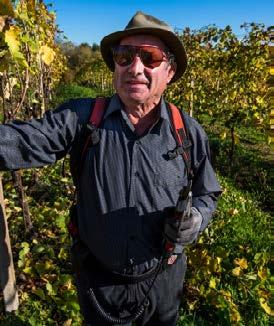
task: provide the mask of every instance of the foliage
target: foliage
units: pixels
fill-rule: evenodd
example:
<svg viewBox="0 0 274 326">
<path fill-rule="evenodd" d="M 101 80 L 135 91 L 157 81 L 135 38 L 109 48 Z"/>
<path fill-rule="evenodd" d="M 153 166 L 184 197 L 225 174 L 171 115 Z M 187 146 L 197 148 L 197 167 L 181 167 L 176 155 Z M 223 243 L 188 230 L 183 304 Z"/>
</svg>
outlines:
<svg viewBox="0 0 274 326">
<path fill-rule="evenodd" d="M 54 95 L 51 102 L 51 106 L 54 108 L 70 99 L 90 97 L 106 96 L 110 96 L 113 94 L 108 90 L 103 91 L 100 89 L 96 89 L 82 86 L 75 84 L 59 84 L 54 93 Z"/>
<path fill-rule="evenodd" d="M 222 133 L 221 138 L 228 138 L 229 134 L 232 140 L 229 156 L 233 157 L 235 144 L 239 139 L 235 129 L 242 125 L 255 125 L 259 128 L 268 128 L 269 109 L 267 94 L 267 80 L 269 73 L 267 66 L 268 56 L 268 34 L 264 25 L 252 23 L 241 26 L 245 33 L 240 40 L 228 26 L 222 30 L 212 25 L 194 32 L 187 27 L 180 36 L 186 47 L 189 62 L 186 74 L 174 85 L 169 88 L 167 96 L 179 106 L 188 110 L 193 115 L 198 116 L 202 113 L 206 113 L 212 117 L 212 124 L 221 122 L 228 129 Z"/>
<path fill-rule="evenodd" d="M 267 264 L 269 260 L 270 250 L 270 236 L 269 232 L 270 216 L 259 209 L 256 197 L 235 188 L 228 179 L 220 178 L 224 192 L 211 226 L 200 239 L 196 246 L 188 249 L 189 260 L 188 279 L 186 286 L 186 295 L 185 305 L 188 310 L 194 311 L 205 319 L 210 319 L 222 325 L 229 325 L 233 324 L 242 325 L 266 325 L 268 321 L 268 314 L 272 314 L 269 304 L 270 292 L 269 284 L 270 274 Z"/>
<path fill-rule="evenodd" d="M 270 315 L 274 313 L 270 308 L 270 273 L 269 269 L 270 257 L 270 224 L 272 207 L 271 196 L 271 189 L 268 183 L 270 175 L 270 148 L 266 144 L 266 135 L 261 133 L 255 133 L 253 128 L 242 128 L 238 130 L 240 136 L 245 136 L 245 142 L 237 145 L 234 162 L 230 161 L 228 157 L 229 145 L 226 140 L 222 140 L 217 136 L 220 132 L 215 124 L 213 128 L 209 121 L 208 130 L 215 168 L 219 171 L 219 179 L 222 185 L 223 193 L 216 213 L 210 226 L 199 240 L 198 244 L 188 249 L 189 260 L 188 279 L 185 292 L 184 309 L 181 317 L 182 325 L 211 325 L 209 318 L 219 325 L 268 325 Z"/>
<path fill-rule="evenodd" d="M 264 161 L 269 153 L 268 147 L 262 145 L 265 139 L 259 139 L 258 130 L 263 128 L 267 118 L 266 77 L 267 39 L 264 26 L 256 24 L 242 26 L 247 34 L 239 40 L 228 27 L 221 29 L 211 26 L 198 31 L 184 30 L 180 36 L 185 43 L 189 57 L 189 68 L 185 76 L 167 91 L 168 98 L 180 107 L 186 108 L 204 124 L 208 125 L 214 160 L 224 192 L 219 204 L 218 211 L 211 225 L 196 244 L 188 249 L 189 267 L 180 323 L 184 325 L 211 325 L 210 318 L 218 325 L 268 325 L 268 315 L 274 315 L 269 306 L 269 227 L 270 194 L 268 166 Z M 68 210 L 72 199 L 73 187 L 69 178 L 62 176 L 62 164 L 24 173 L 24 182 L 28 195 L 27 199 L 34 221 L 34 235 L 29 239 L 22 231 L 24 225 L 22 213 L 12 181 L 8 174 L 4 175 L 5 196 L 17 276 L 21 306 L 16 315 L 4 316 L 2 307 L 0 313 L 1 325 L 81 325 L 81 319 L 69 256 L 70 241 L 66 229 Z M 71 43 L 56 44 L 57 29 L 54 15 L 42 1 L 15 1 L 3 0 L 0 9 L 0 65 L 2 118 L 6 121 L 15 117 L 24 118 L 39 117 L 48 106 L 52 90 L 63 75 L 66 61 L 63 54 L 67 57 L 69 68 L 62 79 L 70 85 L 60 85 L 51 103 L 55 106 L 69 98 L 102 95 L 112 90 L 112 77 L 102 60 L 97 44 L 90 47 L 87 43 L 76 47 Z M 228 156 L 235 147 L 233 165 Z M 229 130 L 231 134 L 231 140 L 226 136 Z"/>
<path fill-rule="evenodd" d="M 220 168 L 227 165 L 225 140 L 220 140 L 219 148 L 214 150 L 214 161 L 219 170 L 219 178 L 224 192 L 219 203 L 218 210 L 210 226 L 196 244 L 188 248 L 189 265 L 180 319 L 182 325 L 211 325 L 210 319 L 219 325 L 268 325 L 269 314 L 273 314 L 269 305 L 270 287 L 269 259 L 270 245 L 270 215 L 262 210 L 262 197 L 251 189 L 264 187 L 264 178 L 259 178 L 254 175 L 252 179 L 242 180 L 240 185 L 239 180 Z M 71 325 L 80 325 L 81 321 L 73 280 L 73 272 L 69 260 L 69 240 L 66 230 L 66 224 L 73 191 L 71 180 L 66 177 L 60 178 L 62 174 L 62 163 L 38 170 L 39 184 L 33 182 L 33 172 L 28 171 L 25 175 L 24 183 L 28 186 L 28 199 L 32 215 L 35 216 L 34 225 L 36 236 L 30 240 L 25 238 L 21 231 L 23 223 L 21 208 L 17 206 L 13 187 L 9 176 L 5 175 L 5 192 L 7 211 L 15 258 L 21 305 L 16 317 L 6 317 L 2 325 L 8 325 L 8 319 L 16 318 L 31 325 L 41 324 L 46 325 L 60 324 Z M 246 169 L 255 172 L 268 174 L 262 161 L 265 149 L 261 145 L 265 140 L 259 135 L 254 138 L 254 129 L 242 132 L 261 149 L 261 156 L 256 152 L 251 160 L 253 148 L 246 147 L 237 153 L 239 175 Z M 247 166 L 240 164 L 244 154 L 251 163 Z M 212 133 L 211 142 L 216 141 Z"/>
<path fill-rule="evenodd" d="M 99 90 L 100 93 L 107 91 L 113 91 L 112 80 L 112 74 L 107 67 L 102 58 L 99 49 L 99 45 L 94 44 L 90 47 L 87 43 L 83 43 L 78 46 L 73 45 L 71 42 L 60 43 L 63 52 L 68 59 L 68 69 L 64 75 L 64 82 L 68 84 L 73 82 L 86 87 L 91 87 Z"/>
<path fill-rule="evenodd" d="M 1 91 L 1 101 L 3 113 L 5 121 L 16 118 L 27 118 L 40 116 L 47 108 L 48 102 L 51 96 L 51 92 L 54 87 L 59 81 L 65 68 L 65 58 L 61 53 L 60 49 L 55 40 L 57 30 L 55 13 L 49 11 L 48 7 L 41 1 L 32 0 L 30 1 L 22 0 L 18 1 L 14 9 L 9 0 L 7 0 L 1 5 L 0 14 L 0 43 L 1 49 L 0 56 L 1 60 L 0 67 Z"/>
<path fill-rule="evenodd" d="M 68 85 L 64 84 L 60 84 L 55 91 L 53 98 L 51 102 L 52 106 L 54 107 L 69 100 L 69 99 L 85 97 L 94 97 L 98 96 L 98 92 L 94 89 L 81 86 L 80 86 L 76 84 L 70 84 Z"/>
<path fill-rule="evenodd" d="M 29 325 L 53 325 L 67 323 L 66 325 L 81 325 L 81 320 L 75 287 L 73 283 L 73 274 L 69 254 L 70 240 L 67 231 L 68 207 L 70 206 L 73 188 L 67 178 L 60 178 L 62 171 L 62 164 L 58 164 L 54 168 L 49 167 L 35 171 L 39 174 L 39 182 L 33 182 L 33 172 L 28 171 L 25 175 L 24 181 L 28 186 L 30 212 L 35 216 L 34 225 L 35 234 L 31 240 L 21 232 L 23 220 L 21 214 L 21 207 L 16 206 L 16 195 L 11 181 L 7 175 L 5 187 L 8 193 L 6 197 L 6 211 L 9 222 L 10 232 L 13 236 L 14 251 L 14 258 L 16 262 L 17 283 L 19 288 L 20 298 L 20 310 L 17 318 Z"/>
</svg>

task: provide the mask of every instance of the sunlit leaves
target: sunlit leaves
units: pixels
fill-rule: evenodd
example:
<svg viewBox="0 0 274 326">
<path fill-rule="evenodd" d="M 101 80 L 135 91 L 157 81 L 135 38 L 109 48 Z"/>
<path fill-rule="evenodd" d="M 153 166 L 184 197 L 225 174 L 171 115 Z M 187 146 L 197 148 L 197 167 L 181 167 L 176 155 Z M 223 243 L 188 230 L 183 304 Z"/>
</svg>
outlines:
<svg viewBox="0 0 274 326">
<path fill-rule="evenodd" d="M 224 139 L 230 139 L 232 145 L 229 154 L 232 160 L 235 143 L 239 143 L 240 139 L 237 134 L 237 128 L 243 125 L 254 125 L 258 128 L 268 128 L 268 112 L 267 81 L 269 70 L 267 66 L 268 58 L 268 45 L 269 41 L 268 34 L 264 25 L 252 23 L 243 25 L 244 35 L 240 38 L 235 35 L 229 25 L 224 30 L 211 25 L 199 30 L 191 30 L 187 27 L 179 36 L 185 45 L 189 59 L 188 68 L 184 76 L 167 90 L 169 100 L 198 118 L 202 115 L 206 114 L 212 117 L 212 125 L 216 121 L 223 124 L 225 129 L 220 136 Z"/>
<path fill-rule="evenodd" d="M 274 316 L 274 312 L 271 308 L 267 302 L 265 298 L 260 298 L 260 304 L 261 306 L 268 315 L 273 316 Z"/>
<path fill-rule="evenodd" d="M 53 61 L 55 56 L 55 53 L 53 49 L 46 45 L 45 45 L 40 48 L 40 52 L 42 60 L 44 61 L 46 65 L 50 65 Z"/>
<path fill-rule="evenodd" d="M 20 29 L 15 26 L 11 26 L 5 33 L 5 41 L 7 44 L 9 48 L 11 55 L 15 58 L 16 58 L 23 55 L 19 52 L 20 50 L 20 42 L 18 39 L 20 33 Z"/>
<path fill-rule="evenodd" d="M 237 258 L 235 259 L 234 260 L 234 264 L 239 266 L 242 270 L 244 270 L 248 268 L 248 264 L 246 258 Z"/>
<path fill-rule="evenodd" d="M 36 106 L 36 116 L 41 115 L 48 106 L 49 99 L 53 88 L 60 79 L 65 68 L 64 65 L 65 60 L 56 42 L 57 28 L 55 21 L 55 15 L 49 12 L 46 5 L 41 1 L 29 1 L 21 0 L 16 2 L 13 19 L 12 20 L 0 15 L 0 42 L 1 46 L 0 59 L 0 69 L 4 74 L 3 81 L 4 85 L 10 85 L 10 79 L 16 77 L 18 81 L 17 87 L 11 90 L 8 98 L 6 98 L 4 117 L 6 121 L 15 118 L 21 118 L 26 119 L 31 118 L 30 112 L 33 112 L 33 107 Z M 21 110 L 23 106 L 29 114 L 26 117 Z"/>
<path fill-rule="evenodd" d="M 267 230 L 267 222 L 256 206 L 255 200 L 245 193 L 238 191 L 229 183 L 221 177 L 221 184 L 224 191 L 213 223 L 195 247 L 187 251 L 189 276 L 186 288 L 187 306 L 189 310 L 199 311 L 205 302 L 211 307 L 215 307 L 223 317 L 222 321 L 219 320 L 220 325 L 234 325 L 248 324 L 250 315 L 244 311 L 248 305 L 252 305 L 252 316 L 262 316 L 251 318 L 267 320 L 267 316 L 269 312 L 269 290 L 268 290 L 270 275 L 267 265 L 269 261 L 269 253 L 260 250 L 268 245 Z"/>
</svg>

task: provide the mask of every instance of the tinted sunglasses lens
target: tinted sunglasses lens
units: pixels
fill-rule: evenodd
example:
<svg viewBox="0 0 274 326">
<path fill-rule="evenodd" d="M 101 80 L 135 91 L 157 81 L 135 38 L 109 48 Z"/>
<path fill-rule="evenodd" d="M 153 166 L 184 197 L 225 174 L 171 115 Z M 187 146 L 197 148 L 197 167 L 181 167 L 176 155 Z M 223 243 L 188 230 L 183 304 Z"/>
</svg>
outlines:
<svg viewBox="0 0 274 326">
<path fill-rule="evenodd" d="M 163 60 L 163 53 L 160 49 L 153 47 L 142 47 L 140 50 L 140 56 L 142 61 L 144 65 L 151 68 L 158 67 L 161 63 Z"/>
<path fill-rule="evenodd" d="M 126 66 L 132 63 L 134 59 L 134 57 L 136 53 L 135 49 L 132 47 L 120 45 L 121 46 L 114 47 L 113 50 L 113 58 L 115 62 L 121 66 Z"/>
<path fill-rule="evenodd" d="M 154 68 L 159 66 L 163 60 L 163 52 L 159 49 L 155 47 L 146 46 L 140 47 L 136 47 L 128 45 L 121 45 L 117 46 L 112 49 L 113 53 L 113 58 L 115 62 L 121 66 L 126 66 L 131 64 L 137 54 L 140 56 L 141 60 L 145 66 L 150 68 Z"/>
</svg>

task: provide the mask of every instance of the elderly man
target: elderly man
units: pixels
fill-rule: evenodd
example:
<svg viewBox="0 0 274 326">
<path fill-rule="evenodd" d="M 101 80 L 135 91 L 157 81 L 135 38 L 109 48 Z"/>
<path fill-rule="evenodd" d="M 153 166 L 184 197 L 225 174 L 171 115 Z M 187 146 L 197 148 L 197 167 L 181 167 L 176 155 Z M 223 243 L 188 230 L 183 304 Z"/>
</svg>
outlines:
<svg viewBox="0 0 274 326">
<path fill-rule="evenodd" d="M 73 168 L 77 194 L 77 201 L 72 212 L 73 238 L 72 257 L 76 272 L 76 279 L 80 304 L 86 325 L 131 325 L 133 321 L 138 325 L 176 325 L 186 266 L 186 258 L 183 250 L 184 246 L 196 240 L 198 235 L 207 225 L 215 208 L 220 189 L 210 162 L 207 136 L 195 120 L 183 113 L 184 124 L 191 146 L 177 146 L 169 107 L 162 97 L 167 85 L 181 77 L 186 68 L 187 62 L 185 50 L 181 42 L 168 25 L 151 16 L 137 12 L 125 29 L 106 36 L 101 43 L 102 56 L 108 66 L 114 73 L 114 85 L 117 93 L 105 102 L 99 128 L 92 125 L 86 128 L 91 113 L 95 108 L 94 99 L 82 99 L 72 100 L 53 111 L 48 111 L 42 119 L 0 126 L 0 169 L 13 169 L 35 167 L 53 163 L 69 152 L 72 158 L 72 166 L 78 161 L 82 160 L 77 173 Z M 187 219 L 174 222 L 174 211 L 180 191 L 188 184 L 188 194 L 184 200 L 189 205 L 192 191 L 192 208 L 185 206 L 181 213 L 187 215 Z M 89 129 L 92 142 L 82 154 L 83 131 Z M 172 243 L 172 256 L 166 256 L 166 243 Z"/>
</svg>

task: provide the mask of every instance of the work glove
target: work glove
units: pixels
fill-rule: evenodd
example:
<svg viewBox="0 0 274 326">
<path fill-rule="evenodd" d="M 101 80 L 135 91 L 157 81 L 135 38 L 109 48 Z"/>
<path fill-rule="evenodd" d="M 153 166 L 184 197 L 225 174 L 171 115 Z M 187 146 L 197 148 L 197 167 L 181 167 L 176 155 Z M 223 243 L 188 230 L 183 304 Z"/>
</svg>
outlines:
<svg viewBox="0 0 274 326">
<path fill-rule="evenodd" d="M 202 216 L 200 212 L 195 207 L 191 207 L 189 217 L 181 219 L 177 219 L 172 216 L 172 210 L 169 210 L 168 216 L 165 222 L 164 231 L 164 235 L 167 240 L 168 241 L 175 245 L 176 251 L 182 251 L 185 246 L 194 242 L 197 238 L 199 234 L 200 229 L 202 222 Z"/>
</svg>

